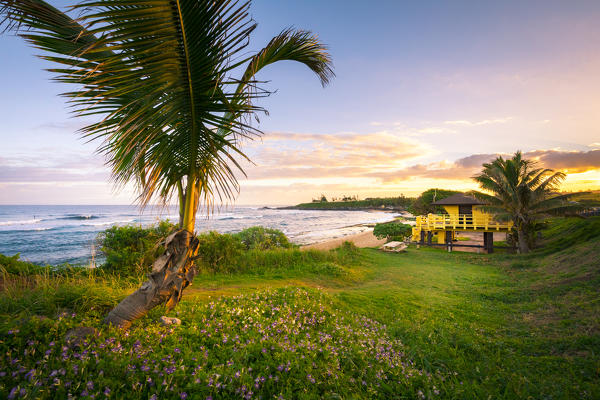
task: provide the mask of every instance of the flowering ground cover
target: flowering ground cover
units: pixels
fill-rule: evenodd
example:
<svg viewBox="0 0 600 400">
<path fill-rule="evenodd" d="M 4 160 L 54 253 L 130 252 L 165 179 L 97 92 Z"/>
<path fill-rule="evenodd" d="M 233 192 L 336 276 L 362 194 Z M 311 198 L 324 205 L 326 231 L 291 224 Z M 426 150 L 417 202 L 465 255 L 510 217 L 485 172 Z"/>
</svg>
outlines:
<svg viewBox="0 0 600 400">
<path fill-rule="evenodd" d="M 182 302 L 177 315 L 185 321 L 181 326 L 165 327 L 158 325 L 153 318 L 147 318 L 126 333 L 106 328 L 77 345 L 68 345 L 63 339 L 68 329 L 82 325 L 99 326 L 99 315 L 64 314 L 55 319 L 34 317 L 8 328 L 3 326 L 0 361 L 0 398 L 141 398 L 145 399 L 226 398 L 346 398 L 354 396 L 367 398 L 412 397 L 416 398 L 440 394 L 428 373 L 416 368 L 399 340 L 390 338 L 384 325 L 369 318 L 335 309 L 328 296 L 319 291 L 288 288 L 214 300 L 207 303 Z"/>
</svg>

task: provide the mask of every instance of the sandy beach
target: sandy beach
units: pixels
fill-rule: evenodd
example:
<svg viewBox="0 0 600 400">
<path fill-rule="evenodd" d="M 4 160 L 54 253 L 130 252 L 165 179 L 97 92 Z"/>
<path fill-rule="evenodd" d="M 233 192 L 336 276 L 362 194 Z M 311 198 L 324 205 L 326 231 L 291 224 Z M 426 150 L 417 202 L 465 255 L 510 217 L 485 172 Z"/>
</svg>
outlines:
<svg viewBox="0 0 600 400">
<path fill-rule="evenodd" d="M 373 235 L 372 231 L 368 231 L 361 233 L 328 240 L 321 242 L 307 245 L 300 247 L 303 249 L 329 250 L 340 246 L 343 242 L 348 241 L 352 242 L 358 247 L 377 247 L 382 245 L 387 241 L 384 239 L 378 239 Z"/>
</svg>

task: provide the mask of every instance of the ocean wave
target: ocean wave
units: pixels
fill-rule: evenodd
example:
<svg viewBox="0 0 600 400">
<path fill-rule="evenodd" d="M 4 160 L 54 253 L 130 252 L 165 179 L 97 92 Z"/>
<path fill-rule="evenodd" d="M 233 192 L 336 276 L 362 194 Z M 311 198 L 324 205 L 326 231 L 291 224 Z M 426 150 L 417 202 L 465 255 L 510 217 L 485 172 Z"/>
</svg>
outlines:
<svg viewBox="0 0 600 400">
<path fill-rule="evenodd" d="M 101 216 L 90 214 L 69 214 L 63 217 L 55 218 L 58 220 L 85 220 L 96 219 L 101 218 Z"/>
<path fill-rule="evenodd" d="M 28 232 L 34 232 L 47 231 L 61 229 L 58 227 L 42 227 L 34 228 L 28 227 L 25 227 L 21 228 L 12 229 L 4 230 L 0 230 L 0 234 L 7 235 L 19 233 L 20 234 Z"/>
<path fill-rule="evenodd" d="M 126 223 L 135 222 L 135 219 L 128 219 L 126 220 L 117 220 L 105 221 L 92 223 L 88 223 L 80 224 L 83 226 L 101 226 L 108 225 L 121 224 Z"/>
<path fill-rule="evenodd" d="M 227 220 L 246 219 L 259 219 L 263 217 L 263 215 L 222 215 L 224 216 L 220 216 L 213 218 L 216 220 Z"/>
<path fill-rule="evenodd" d="M 33 224 L 38 223 L 42 221 L 41 219 L 31 219 L 27 220 L 7 221 L 0 221 L 0 226 L 18 225 L 22 225 Z"/>
</svg>

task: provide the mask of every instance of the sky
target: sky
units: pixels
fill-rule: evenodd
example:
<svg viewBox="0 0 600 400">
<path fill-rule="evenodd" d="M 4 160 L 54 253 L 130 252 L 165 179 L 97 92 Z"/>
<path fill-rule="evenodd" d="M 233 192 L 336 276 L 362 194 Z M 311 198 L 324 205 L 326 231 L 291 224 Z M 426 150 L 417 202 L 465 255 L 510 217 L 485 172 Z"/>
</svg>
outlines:
<svg viewBox="0 0 600 400">
<path fill-rule="evenodd" d="M 259 117 L 262 137 L 243 146 L 254 163 L 243 165 L 247 176 L 239 175 L 241 188 L 235 204 L 296 204 L 320 196 L 356 195 L 360 197 L 414 195 L 432 187 L 469 190 L 478 188 L 471 178 L 485 161 L 520 150 L 544 166 L 568 173 L 563 190 L 600 190 L 600 23 L 600 1 L 444 1 L 254 0 L 250 13 L 258 24 L 249 49 L 256 51 L 287 26 L 313 31 L 329 48 L 337 77 L 324 89 L 314 74 L 303 66 L 289 61 L 266 67 L 258 76 L 274 94 L 258 103 L 270 112 Z M 0 36 L 0 204 L 132 204 L 137 199 L 133 186 L 114 187 L 102 155 L 95 152 L 100 142 L 86 143 L 76 132 L 92 120 L 74 119 L 60 94 L 69 87 L 51 81 L 50 64 L 34 56 L 41 53 L 10 33 Z M 60 9 L 73 0 L 49 0 Z"/>
</svg>

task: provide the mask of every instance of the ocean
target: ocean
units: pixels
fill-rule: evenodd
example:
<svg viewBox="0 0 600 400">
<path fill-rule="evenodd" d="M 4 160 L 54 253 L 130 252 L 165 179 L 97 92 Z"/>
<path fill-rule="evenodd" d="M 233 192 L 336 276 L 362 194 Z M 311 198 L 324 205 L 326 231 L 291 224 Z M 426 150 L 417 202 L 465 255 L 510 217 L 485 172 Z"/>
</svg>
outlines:
<svg viewBox="0 0 600 400">
<path fill-rule="evenodd" d="M 167 219 L 178 222 L 177 208 L 173 207 L 166 208 L 148 207 L 141 212 L 138 206 L 76 205 L 57 205 L 53 206 L 33 205 L 0 205 L 0 253 L 11 256 L 19 252 L 21 259 L 36 263 L 56 265 L 65 263 L 76 264 L 89 264 L 93 257 L 100 260 L 102 255 L 97 252 L 97 237 L 99 233 L 113 225 L 123 225 L 132 224 L 148 226 Z M 197 214 L 196 231 L 201 232 L 213 230 L 222 233 L 233 233 L 257 225 L 278 229 L 284 232 L 294 244 L 308 244 L 361 232 L 368 229 L 364 224 L 389 221 L 399 214 L 375 211 L 315 211 L 236 206 L 222 210 L 209 216 Z"/>
</svg>

